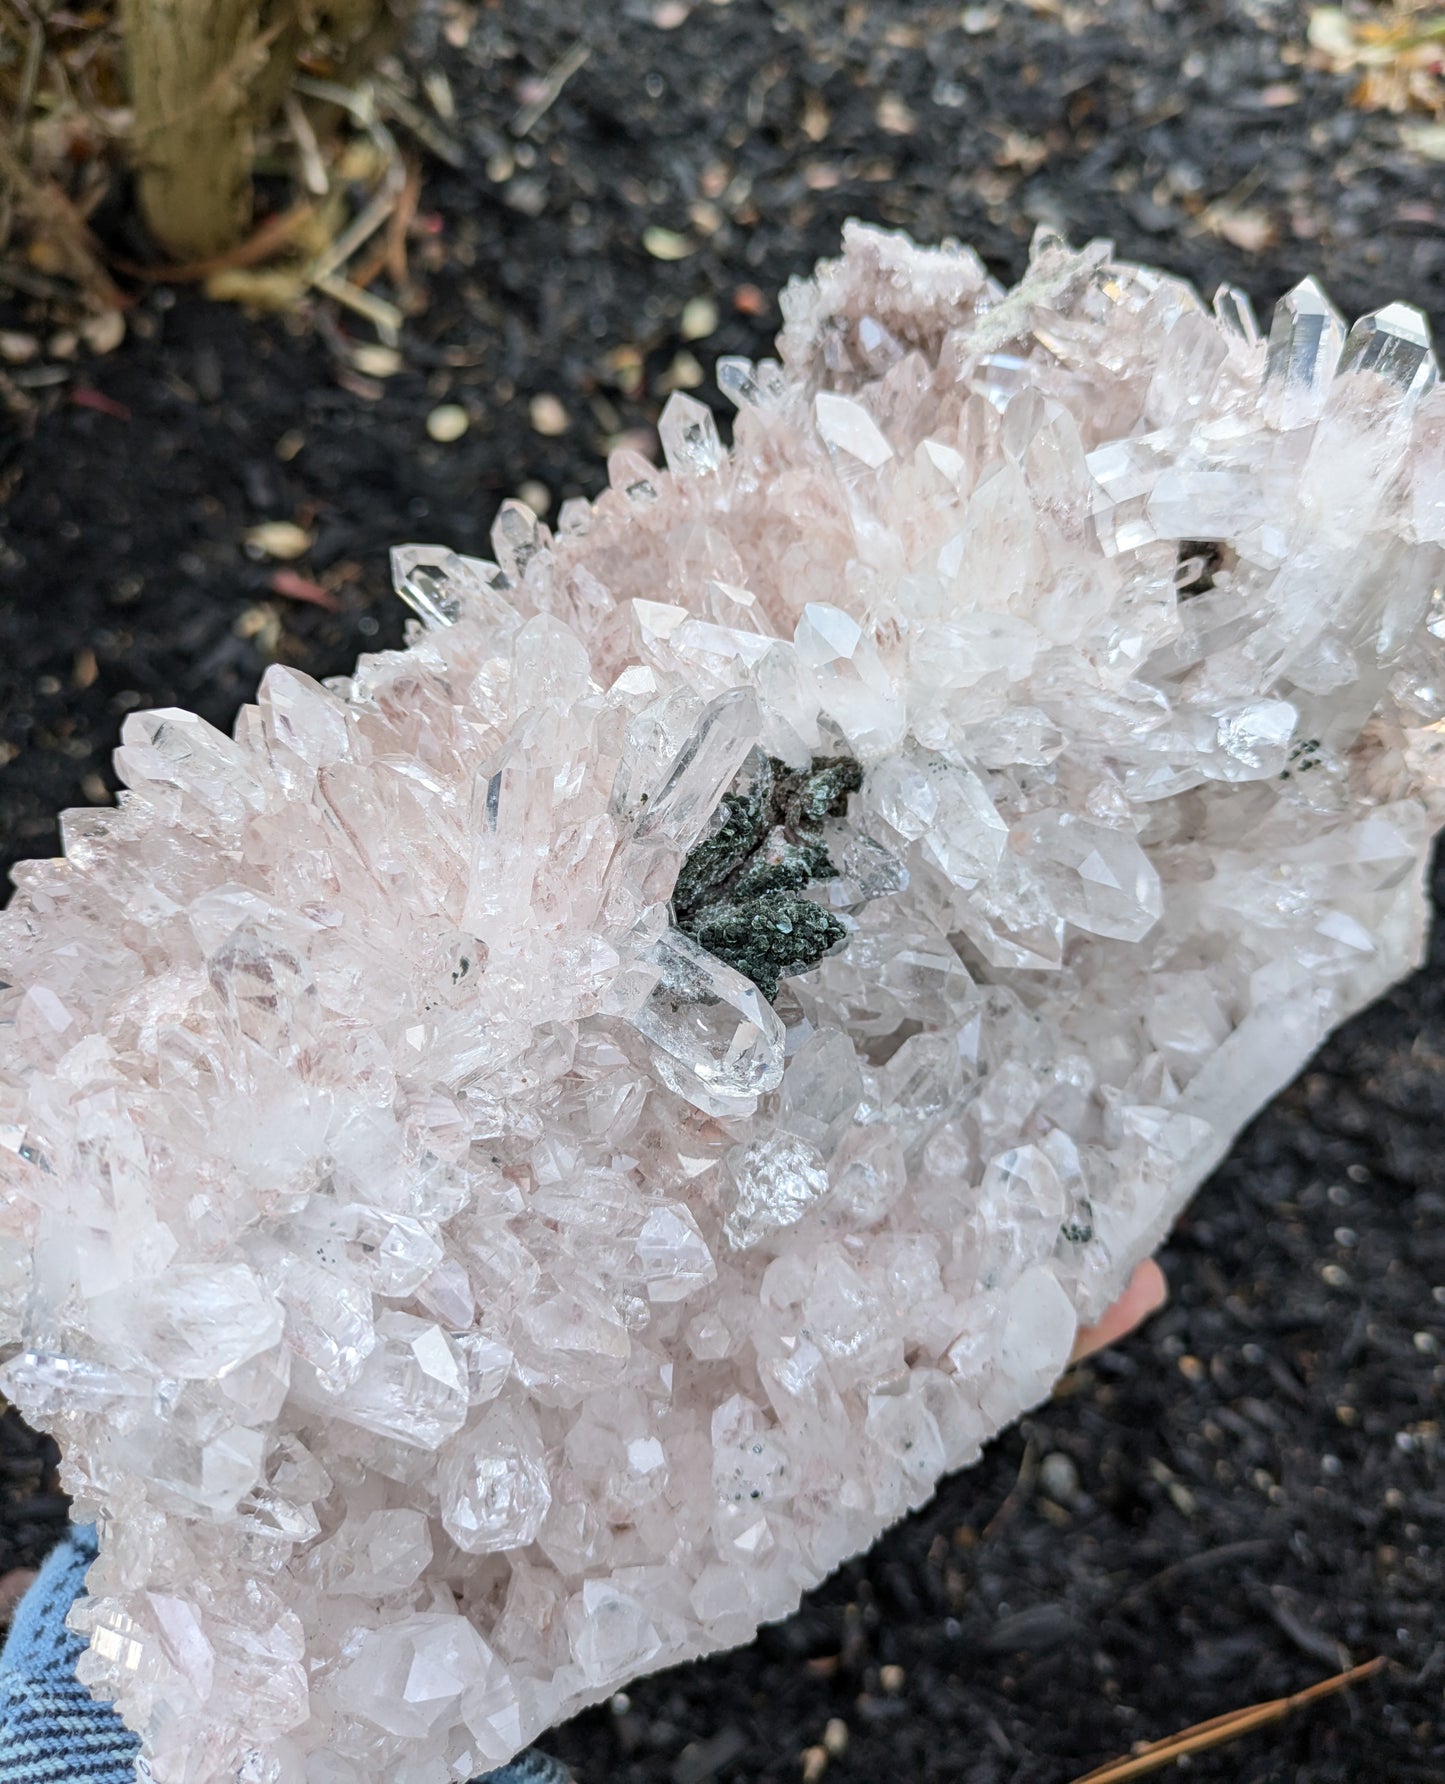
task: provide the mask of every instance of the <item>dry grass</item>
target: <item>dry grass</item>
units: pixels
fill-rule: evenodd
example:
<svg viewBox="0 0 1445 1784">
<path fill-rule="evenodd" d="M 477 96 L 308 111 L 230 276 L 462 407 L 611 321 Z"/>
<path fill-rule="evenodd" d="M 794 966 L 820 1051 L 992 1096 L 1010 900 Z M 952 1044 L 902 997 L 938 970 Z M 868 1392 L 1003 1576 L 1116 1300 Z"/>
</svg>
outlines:
<svg viewBox="0 0 1445 1784">
<path fill-rule="evenodd" d="M 92 310 L 112 307 L 118 299 L 89 230 L 90 217 L 110 189 L 131 123 L 125 100 L 115 6 L 108 2 L 73 11 L 48 8 L 43 16 L 28 0 L 0 0 L 0 117 L 10 121 L 0 141 L 0 255 L 13 255 L 23 274 L 73 285 Z"/>
<path fill-rule="evenodd" d="M 1141 1747 L 1129 1756 L 1109 1762 L 1073 1780 L 1073 1784 L 1123 1784 L 1162 1769 L 1182 1759 L 1222 1745 L 1283 1718 L 1297 1710 L 1377 1674 L 1387 1663 L 1379 1656 L 1289 1696 L 1268 1701 L 1212 1718 L 1164 1739 Z"/>
<path fill-rule="evenodd" d="M 34 0 L 0 0 L 0 287 L 38 301 L 50 325 L 72 326 L 82 316 L 126 307 L 113 276 L 205 282 L 213 295 L 257 303 L 299 304 L 317 289 L 371 321 L 385 339 L 394 336 L 406 283 L 405 233 L 418 203 L 415 164 L 400 153 L 387 120 L 425 137 L 445 136 L 400 68 L 372 78 L 355 61 L 361 46 L 321 32 L 303 39 L 294 19 L 284 34 L 273 20 L 256 47 L 283 57 L 286 67 L 267 69 L 257 80 L 278 98 L 256 132 L 257 163 L 281 176 L 281 204 L 242 241 L 202 264 L 169 266 L 106 252 L 92 231 L 98 210 L 126 204 L 126 182 L 139 137 L 127 98 L 119 0 L 67 8 Z M 379 297 L 367 288 L 384 274 L 392 285 L 391 297 Z M 347 15 L 344 0 L 329 0 L 339 22 Z M 399 18 L 407 0 L 392 0 Z"/>
</svg>

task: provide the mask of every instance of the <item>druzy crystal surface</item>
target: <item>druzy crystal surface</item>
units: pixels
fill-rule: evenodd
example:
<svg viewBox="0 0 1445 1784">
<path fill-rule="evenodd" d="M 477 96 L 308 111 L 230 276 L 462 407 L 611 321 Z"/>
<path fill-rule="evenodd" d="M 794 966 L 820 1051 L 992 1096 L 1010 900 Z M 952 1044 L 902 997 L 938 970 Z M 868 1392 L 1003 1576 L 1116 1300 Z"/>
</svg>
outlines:
<svg viewBox="0 0 1445 1784">
<path fill-rule="evenodd" d="M 853 228 L 843 258 L 787 291 L 779 361 L 719 367 L 739 414 L 731 453 L 703 405 L 674 396 L 660 424 L 667 469 L 619 452 L 599 502 L 565 504 L 554 535 L 517 503 L 503 507 L 489 563 L 417 546 L 396 553 L 397 586 L 420 615 L 411 644 L 326 687 L 278 666 L 228 738 L 179 710 L 125 721 L 119 809 L 67 813 L 64 860 L 26 865 L 0 931 L 0 1172 L 7 1395 L 62 1441 L 67 1484 L 104 1539 L 77 1622 L 91 1640 L 82 1675 L 142 1733 L 159 1784 L 446 1784 L 496 1765 L 565 1713 L 658 1666 L 748 1638 L 1051 1388 L 1081 1321 L 1099 1314 L 1242 1124 L 1338 1022 L 1417 960 L 1426 848 L 1445 811 L 1445 405 L 1419 314 L 1396 304 L 1347 328 L 1312 281 L 1285 297 L 1264 336 L 1237 291 L 1207 307 L 1177 280 L 1043 237 L 1022 285 L 1005 292 L 969 252 Z M 773 924 L 751 978 L 748 921 Z"/>
</svg>

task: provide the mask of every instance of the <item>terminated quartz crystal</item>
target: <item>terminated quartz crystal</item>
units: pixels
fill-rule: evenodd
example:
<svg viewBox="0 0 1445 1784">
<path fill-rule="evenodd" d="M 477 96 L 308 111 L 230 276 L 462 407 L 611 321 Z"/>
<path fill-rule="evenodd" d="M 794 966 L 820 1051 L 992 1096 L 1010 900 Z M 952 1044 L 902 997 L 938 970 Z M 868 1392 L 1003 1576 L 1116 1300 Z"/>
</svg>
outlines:
<svg viewBox="0 0 1445 1784">
<path fill-rule="evenodd" d="M 718 368 L 738 413 L 730 452 L 703 404 L 674 396 L 660 423 L 667 469 L 619 452 L 599 502 L 565 507 L 555 536 L 517 502 L 497 516 L 491 564 L 420 545 L 397 550 L 395 580 L 417 615 L 409 645 L 326 687 L 278 666 L 228 738 L 185 712 L 132 714 L 122 732 L 120 806 L 65 816 L 65 859 L 23 866 L 0 930 L 0 1288 L 6 1396 L 61 1440 L 67 1485 L 104 1540 L 76 1621 L 91 1643 L 81 1674 L 140 1730 L 156 1784 L 446 1784 L 494 1767 L 561 1717 L 647 1670 L 746 1639 L 1051 1389 L 1082 1321 L 1099 1315 L 1251 1114 L 1341 1021 L 1419 959 L 1425 857 L 1445 814 L 1445 413 L 1422 318 L 1397 304 L 1346 328 L 1310 280 L 1285 297 L 1265 332 L 1234 290 L 1208 309 L 1177 279 L 1042 235 L 1022 285 L 1005 293 L 970 253 L 852 227 L 843 257 L 786 291 L 779 360 Z"/>
</svg>

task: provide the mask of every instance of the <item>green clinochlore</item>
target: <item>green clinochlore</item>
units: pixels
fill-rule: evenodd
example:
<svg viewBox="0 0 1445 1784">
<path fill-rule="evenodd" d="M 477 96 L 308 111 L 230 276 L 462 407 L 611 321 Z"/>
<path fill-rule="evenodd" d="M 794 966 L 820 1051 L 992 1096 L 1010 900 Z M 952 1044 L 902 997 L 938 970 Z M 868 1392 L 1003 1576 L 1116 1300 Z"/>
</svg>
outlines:
<svg viewBox="0 0 1445 1784">
<path fill-rule="evenodd" d="M 823 840 L 824 820 L 844 813 L 848 795 L 862 786 L 862 769 L 852 757 L 816 757 L 807 770 L 793 770 L 776 758 L 766 757 L 745 789 L 724 795 L 722 823 L 691 851 L 684 862 L 672 899 L 676 925 L 700 946 L 749 978 L 770 1002 L 777 997 L 780 976 L 809 969 L 848 933 L 840 918 L 805 895 L 810 884 L 838 876 Z"/>
</svg>

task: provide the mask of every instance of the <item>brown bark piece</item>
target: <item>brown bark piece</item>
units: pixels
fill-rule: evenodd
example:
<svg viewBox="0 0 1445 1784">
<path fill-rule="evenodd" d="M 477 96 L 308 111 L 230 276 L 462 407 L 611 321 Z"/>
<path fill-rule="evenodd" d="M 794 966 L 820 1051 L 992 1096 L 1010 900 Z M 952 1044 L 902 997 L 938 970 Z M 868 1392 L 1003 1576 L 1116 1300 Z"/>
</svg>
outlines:
<svg viewBox="0 0 1445 1784">
<path fill-rule="evenodd" d="M 155 241 L 172 259 L 195 262 L 221 253 L 242 237 L 251 222 L 252 80 L 263 65 L 270 45 L 259 27 L 257 0 L 123 0 L 130 85 L 135 114 L 134 152 L 141 212 Z"/>
</svg>

